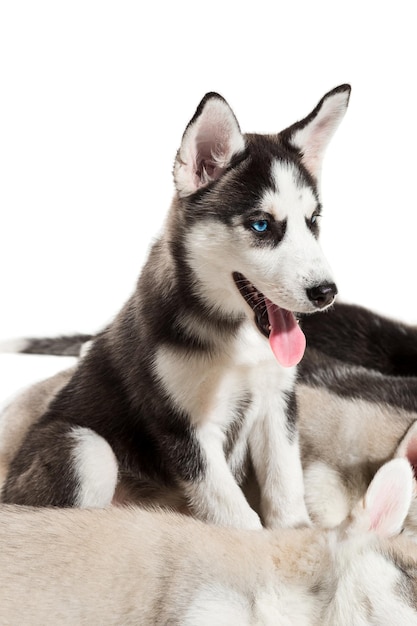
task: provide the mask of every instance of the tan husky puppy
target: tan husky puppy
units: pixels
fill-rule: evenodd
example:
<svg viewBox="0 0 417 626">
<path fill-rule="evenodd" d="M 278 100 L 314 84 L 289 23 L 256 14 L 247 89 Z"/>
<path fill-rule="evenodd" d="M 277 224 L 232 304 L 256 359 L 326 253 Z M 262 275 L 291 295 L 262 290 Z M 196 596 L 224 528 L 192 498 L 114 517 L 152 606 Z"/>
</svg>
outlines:
<svg viewBox="0 0 417 626">
<path fill-rule="evenodd" d="M 0 620 L 1 624 L 38 625 L 123 624 L 201 626 L 240 625 L 355 626 L 376 624 L 384 626 L 417 624 L 417 547 L 400 533 L 412 499 L 413 473 L 405 459 L 395 459 L 382 467 L 348 521 L 335 530 L 295 529 L 248 531 L 210 526 L 196 520 L 171 513 L 149 512 L 137 508 L 81 509 L 28 509 L 6 505 L 0 508 Z"/>
</svg>

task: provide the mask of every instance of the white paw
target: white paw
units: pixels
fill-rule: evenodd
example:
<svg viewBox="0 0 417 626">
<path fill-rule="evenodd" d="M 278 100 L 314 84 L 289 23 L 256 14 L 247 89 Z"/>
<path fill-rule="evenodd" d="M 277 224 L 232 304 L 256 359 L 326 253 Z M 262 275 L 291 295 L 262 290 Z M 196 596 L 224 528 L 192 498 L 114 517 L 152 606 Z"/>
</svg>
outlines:
<svg viewBox="0 0 417 626">
<path fill-rule="evenodd" d="M 265 526 L 272 529 L 277 528 L 299 528 L 312 526 L 312 522 L 304 503 L 298 507 L 291 510 L 274 509 L 275 511 L 264 515 Z"/>
<path fill-rule="evenodd" d="M 241 519 L 241 523 L 237 527 L 244 529 L 251 530 L 258 530 L 262 528 L 262 524 L 260 519 L 256 512 L 250 509 L 248 513 L 244 517 L 244 519 Z"/>
<path fill-rule="evenodd" d="M 216 515 L 212 521 L 217 525 L 249 530 L 258 530 L 262 528 L 262 523 L 257 513 L 248 507 L 248 509 L 232 515 L 225 516 L 223 515 Z"/>
</svg>

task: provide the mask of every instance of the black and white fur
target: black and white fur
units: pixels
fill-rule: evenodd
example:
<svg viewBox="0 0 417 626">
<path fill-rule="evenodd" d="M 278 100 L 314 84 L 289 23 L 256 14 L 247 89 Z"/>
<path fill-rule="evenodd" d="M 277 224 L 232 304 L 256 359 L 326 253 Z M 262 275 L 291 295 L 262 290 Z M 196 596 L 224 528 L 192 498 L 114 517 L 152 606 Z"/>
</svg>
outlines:
<svg viewBox="0 0 417 626">
<path fill-rule="evenodd" d="M 348 517 L 354 505 L 363 496 L 377 469 L 394 457 L 405 457 L 417 473 L 417 328 L 382 316 L 358 306 L 338 302 L 324 315 L 307 317 L 302 324 L 307 338 L 307 349 L 298 372 L 296 391 L 298 422 L 306 504 L 311 520 L 321 527 L 333 528 Z M 0 415 L 0 489 L 4 482 L 8 468 L 28 429 L 46 410 L 51 401 L 70 380 L 75 372 L 74 368 L 60 373 L 25 390 Z M 135 502 L 143 506 L 156 505 L 187 511 L 187 503 L 171 489 L 148 489 L 126 480 L 125 475 L 118 485 L 114 502 Z M 80 336 L 64 338 L 25 339 L 7 347 L 50 354 L 63 354 L 69 349 L 75 354 L 89 350 L 86 343 L 80 352 Z M 252 507 L 259 512 L 259 492 L 250 470 L 242 487 Z M 417 501 L 413 499 L 403 528 L 414 539 L 417 527 Z"/>
<path fill-rule="evenodd" d="M 180 490 L 196 517 L 219 524 L 259 529 L 261 521 L 248 504 L 239 486 L 250 458 L 260 485 L 262 521 L 269 527 L 307 524 L 296 421 L 297 413 L 294 389 L 296 367 L 279 364 L 268 344 L 268 306 L 277 308 L 293 321 L 292 313 L 311 313 L 332 303 L 337 287 L 318 243 L 319 179 L 323 152 L 346 110 L 351 89 L 344 84 L 325 95 L 309 116 L 277 135 L 243 135 L 231 109 L 219 94 L 206 94 L 186 130 L 174 166 L 176 193 L 163 233 L 152 248 L 135 292 L 111 325 L 97 337 L 70 380 L 38 422 L 31 427 L 11 464 L 2 494 L 3 502 L 44 506 L 106 506 L 112 501 L 117 483 L 125 476 L 141 484 Z M 262 233 L 253 227 L 262 222 Z"/>
</svg>

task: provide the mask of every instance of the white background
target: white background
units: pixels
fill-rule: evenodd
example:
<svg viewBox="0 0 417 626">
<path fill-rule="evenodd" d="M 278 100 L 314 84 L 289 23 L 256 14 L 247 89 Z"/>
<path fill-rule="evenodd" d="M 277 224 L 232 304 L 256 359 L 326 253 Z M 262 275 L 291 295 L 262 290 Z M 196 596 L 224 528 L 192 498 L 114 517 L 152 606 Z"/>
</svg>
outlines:
<svg viewBox="0 0 417 626">
<path fill-rule="evenodd" d="M 349 110 L 326 153 L 322 182 L 323 201 L 322 244 L 336 276 L 341 298 L 416 324 L 417 308 L 414 284 L 416 251 L 415 231 L 417 203 L 415 197 L 417 121 L 415 6 L 413 2 L 255 1 L 168 2 L 3 0 L 0 5 L 0 340 L 20 336 L 96 331 L 109 321 L 131 293 L 151 241 L 161 226 L 173 192 L 171 170 L 182 133 L 205 91 L 219 91 L 232 106 L 244 132 L 276 132 L 308 114 L 325 92 L 342 83 L 351 82 L 353 90 Z M 0 363 L 0 400 L 30 376 L 41 377 L 52 365 L 36 357 L 24 363 L 2 355 Z"/>
</svg>

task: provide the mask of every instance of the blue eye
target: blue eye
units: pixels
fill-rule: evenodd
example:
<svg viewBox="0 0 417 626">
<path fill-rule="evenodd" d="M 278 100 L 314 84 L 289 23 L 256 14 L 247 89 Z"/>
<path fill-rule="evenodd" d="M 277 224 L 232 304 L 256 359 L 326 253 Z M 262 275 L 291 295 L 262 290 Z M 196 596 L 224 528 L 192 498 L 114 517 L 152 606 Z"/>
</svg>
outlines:
<svg viewBox="0 0 417 626">
<path fill-rule="evenodd" d="M 316 225 L 318 222 L 319 217 L 320 219 L 320 214 L 318 213 L 313 213 L 313 214 L 310 219 L 310 224 L 312 225 Z"/>
<path fill-rule="evenodd" d="M 259 220 L 251 223 L 251 227 L 254 231 L 258 233 L 262 233 L 266 231 L 267 230 L 269 225 L 267 220 Z"/>
</svg>

